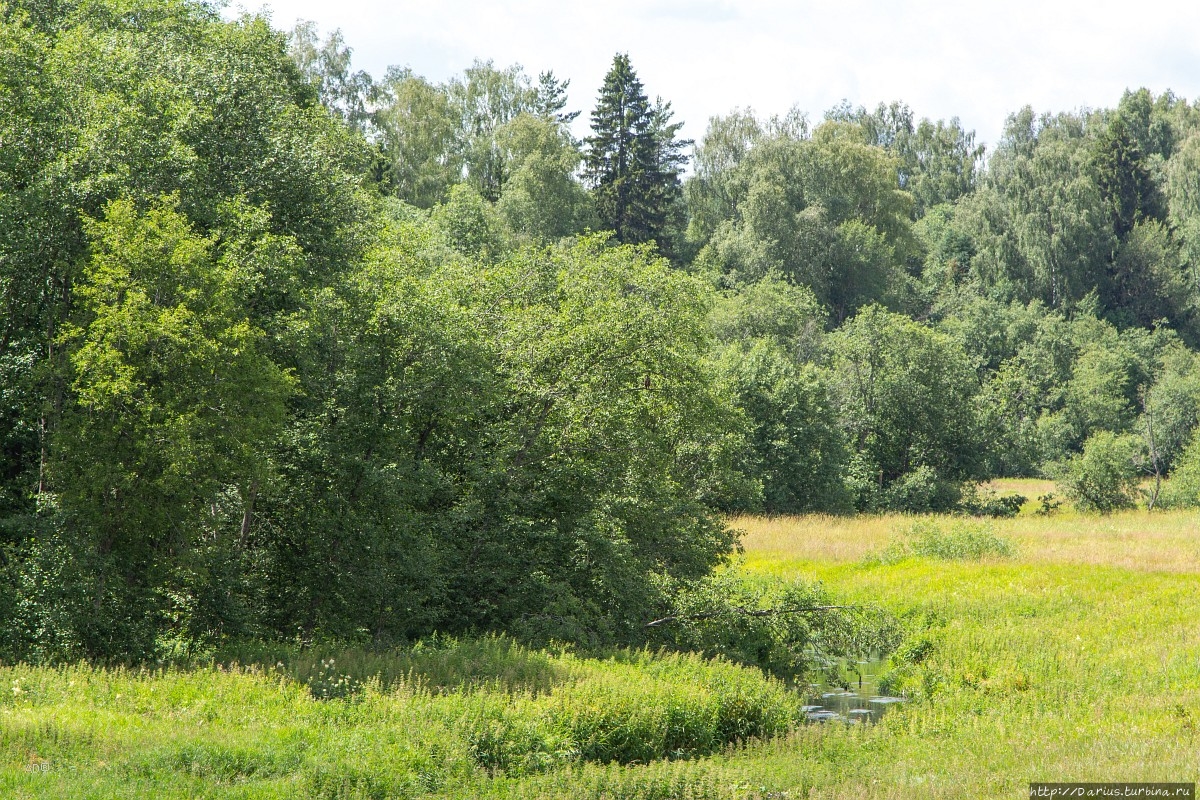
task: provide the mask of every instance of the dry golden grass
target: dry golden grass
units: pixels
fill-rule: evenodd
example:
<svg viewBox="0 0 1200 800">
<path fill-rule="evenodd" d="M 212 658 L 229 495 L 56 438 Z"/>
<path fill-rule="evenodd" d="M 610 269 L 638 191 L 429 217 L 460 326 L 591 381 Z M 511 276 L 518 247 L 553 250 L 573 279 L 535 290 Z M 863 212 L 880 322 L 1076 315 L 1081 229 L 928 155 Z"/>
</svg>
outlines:
<svg viewBox="0 0 1200 800">
<path fill-rule="evenodd" d="M 1043 495 L 1054 493 L 1056 489 L 1054 481 L 1041 478 L 1008 478 L 994 480 L 984 484 L 985 488 L 990 489 L 1001 494 L 1020 494 L 1032 501 Z"/>
<path fill-rule="evenodd" d="M 824 515 L 767 517 L 755 516 L 739 516 L 729 520 L 733 528 L 744 532 L 742 543 L 748 556 L 811 561 L 856 561 L 883 548 L 894 538 L 896 528 L 913 520 L 899 515 L 841 517 Z"/>
<path fill-rule="evenodd" d="M 1018 550 L 1016 562 L 1110 566 L 1153 572 L 1200 573 L 1200 513 L 1193 511 L 1149 512 L 1137 509 L 1105 516 L 1082 514 L 1069 510 L 1045 516 L 1025 514 L 1013 519 L 991 521 L 996 533 L 1012 542 Z M 740 516 L 731 520 L 732 526 L 745 532 L 742 542 L 749 560 L 854 562 L 883 549 L 919 517 L 891 514 L 849 517 L 837 517 L 821 515 L 777 517 Z"/>
</svg>

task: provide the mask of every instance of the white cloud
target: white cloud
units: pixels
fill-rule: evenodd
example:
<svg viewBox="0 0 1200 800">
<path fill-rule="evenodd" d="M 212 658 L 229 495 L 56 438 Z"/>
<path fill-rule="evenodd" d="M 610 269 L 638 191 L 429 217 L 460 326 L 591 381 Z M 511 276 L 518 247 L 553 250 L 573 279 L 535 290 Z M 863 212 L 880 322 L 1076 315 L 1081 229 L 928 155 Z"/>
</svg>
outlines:
<svg viewBox="0 0 1200 800">
<path fill-rule="evenodd" d="M 1200 6 L 1155 0 L 1135 5 L 1115 0 L 1013 0 L 1001 6 L 946 0 L 813 2 L 690 0 L 614 0 L 605 3 L 513 2 L 378 0 L 269 0 L 276 26 L 289 29 L 296 19 L 314 19 L 324 33 L 338 27 L 355 51 L 355 65 L 380 76 L 389 64 L 408 65 L 431 79 L 444 80 L 480 57 L 504 65 L 521 62 L 531 74 L 548 68 L 571 81 L 571 106 L 582 110 L 581 131 L 614 52 L 628 52 L 649 94 L 670 100 L 689 137 L 700 137 L 710 116 L 748 105 L 763 114 L 781 113 L 796 104 L 815 118 L 843 98 L 867 106 L 900 98 L 921 117 L 958 117 L 984 141 L 995 143 L 1007 115 L 1028 103 L 1041 112 L 1115 105 L 1124 89 L 1146 86 L 1157 93 L 1170 88 L 1183 97 L 1200 97 Z"/>
</svg>

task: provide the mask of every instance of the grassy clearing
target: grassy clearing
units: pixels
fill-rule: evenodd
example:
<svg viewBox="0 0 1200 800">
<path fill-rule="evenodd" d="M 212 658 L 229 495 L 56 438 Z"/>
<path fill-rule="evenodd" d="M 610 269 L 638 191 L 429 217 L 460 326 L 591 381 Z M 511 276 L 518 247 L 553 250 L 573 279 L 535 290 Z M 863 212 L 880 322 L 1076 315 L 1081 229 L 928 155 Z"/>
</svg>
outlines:
<svg viewBox="0 0 1200 800">
<path fill-rule="evenodd" d="M 1200 572 L 1200 535 L 1195 514 L 1129 512 L 1104 518 L 1071 514 L 994 521 L 995 532 L 1017 543 L 1017 554 L 1008 560 L 956 561 L 916 557 L 886 565 L 863 557 L 885 548 L 911 519 L 890 517 L 837 520 L 814 518 L 741 521 L 753 531 L 746 541 L 748 570 L 819 580 L 848 600 L 880 603 L 905 618 L 913 635 L 889 665 L 888 689 L 909 693 L 913 701 L 869 730 L 805 729 L 788 740 L 751 749 L 742 763 L 760 780 L 814 797 L 1022 797 L 1030 780 L 1095 781 L 1196 780 L 1200 773 Z"/>
<path fill-rule="evenodd" d="M 1030 501 L 1035 501 L 1042 496 L 1052 494 L 1059 494 L 1058 489 L 1054 481 L 1042 478 L 1008 478 L 992 480 L 983 487 L 999 494 L 1018 494 L 1024 496 Z M 1030 509 L 1036 508 L 1036 502 Z"/>
<path fill-rule="evenodd" d="M 823 582 L 841 601 L 881 604 L 902 618 L 909 638 L 883 668 L 884 687 L 911 699 L 873 726 L 798 724 L 798 696 L 752 671 L 693 658 L 626 652 L 602 659 L 523 649 L 500 638 L 389 653 L 251 648 L 218 655 L 266 665 L 135 673 L 78 666 L 58 669 L 11 667 L 0 670 L 0 797 L 210 797 L 214 798 L 351 797 L 542 798 L 898 798 L 1025 797 L 1028 781 L 1195 781 L 1200 775 L 1200 535 L 1195 514 L 1128 512 L 1103 518 L 1066 513 L 988 522 L 995 535 L 1016 544 L 1011 557 L 909 553 L 892 563 L 872 558 L 920 520 L 905 517 L 740 519 L 749 533 L 740 570 Z M 341 699 L 318 701 L 312 694 L 340 685 Z M 952 531 L 953 519 L 924 521 Z"/>
<path fill-rule="evenodd" d="M 907 648 L 912 660 L 892 663 L 891 687 L 910 694 L 915 700 L 869 731 L 810 730 L 789 742 L 755 750 L 753 771 L 778 786 L 818 786 L 820 797 L 1021 797 L 1030 780 L 1195 780 L 1200 770 L 1197 723 L 1200 718 L 1200 603 L 1195 575 L 1141 573 L 1117 568 L 963 563 L 915 559 L 891 566 L 813 565 L 796 568 L 861 600 L 872 599 L 903 613 L 921 632 L 920 646 Z"/>
<path fill-rule="evenodd" d="M 1017 518 L 990 521 L 994 534 L 1014 544 L 1018 564 L 1061 564 L 1121 567 L 1135 571 L 1200 572 L 1200 514 L 1189 510 L 1149 512 L 1136 509 L 1105 516 L 1082 514 L 1064 505 L 1055 513 L 1045 516 L 1034 513 L 1035 503 L 1030 502 Z M 811 516 L 770 518 L 747 516 L 734 518 L 730 523 L 746 533 L 742 540 L 752 566 L 776 572 L 790 562 L 858 562 L 883 550 L 916 522 L 936 520 L 936 517 L 889 514 L 866 517 Z M 999 490 L 1026 493 L 1020 486 L 1038 481 L 997 481 Z"/>
</svg>

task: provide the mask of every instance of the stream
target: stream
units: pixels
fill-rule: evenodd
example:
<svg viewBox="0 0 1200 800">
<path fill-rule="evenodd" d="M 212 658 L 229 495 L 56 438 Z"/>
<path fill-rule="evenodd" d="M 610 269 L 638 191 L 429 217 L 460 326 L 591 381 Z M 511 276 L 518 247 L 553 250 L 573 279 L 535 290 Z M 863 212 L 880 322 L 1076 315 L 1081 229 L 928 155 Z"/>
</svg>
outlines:
<svg viewBox="0 0 1200 800">
<path fill-rule="evenodd" d="M 859 674 L 854 675 L 852 670 L 844 667 L 842 671 L 846 678 L 845 686 L 825 683 L 808 685 L 807 703 L 803 708 L 809 721 L 820 722 L 838 721 L 853 724 L 877 721 L 894 706 L 904 702 L 904 698 L 878 694 L 877 688 L 880 659 L 855 661 Z"/>
</svg>

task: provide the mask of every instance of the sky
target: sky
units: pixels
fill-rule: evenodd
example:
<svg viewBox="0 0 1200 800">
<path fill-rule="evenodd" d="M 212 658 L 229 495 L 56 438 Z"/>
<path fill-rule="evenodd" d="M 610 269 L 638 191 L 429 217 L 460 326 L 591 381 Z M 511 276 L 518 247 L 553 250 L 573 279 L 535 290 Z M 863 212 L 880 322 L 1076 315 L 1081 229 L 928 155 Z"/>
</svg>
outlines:
<svg viewBox="0 0 1200 800">
<path fill-rule="evenodd" d="M 498 68 L 519 62 L 533 78 L 544 69 L 570 81 L 568 109 L 582 111 L 576 134 L 586 134 L 587 116 L 615 52 L 627 53 L 648 95 L 670 101 L 686 137 L 701 139 L 710 117 L 741 107 L 769 117 L 797 106 L 815 122 L 842 99 L 872 108 L 880 102 L 905 101 L 919 118 L 946 119 L 956 116 L 990 148 L 1000 136 L 1007 115 L 1028 104 L 1039 112 L 1115 106 L 1125 88 L 1147 87 L 1157 94 L 1168 89 L 1191 100 L 1200 96 L 1200 3 L 1159 0 L 1011 0 L 999 5 L 962 0 L 827 0 L 823 2 L 770 0 L 609 0 L 605 2 L 446 0 L 270 0 L 266 6 L 252 0 L 225 12 L 268 10 L 276 28 L 289 29 L 300 19 L 316 21 L 322 36 L 338 28 L 354 52 L 353 65 L 380 77 L 389 65 L 407 66 L 432 81 L 445 81 L 478 59 L 493 60 Z"/>
</svg>

